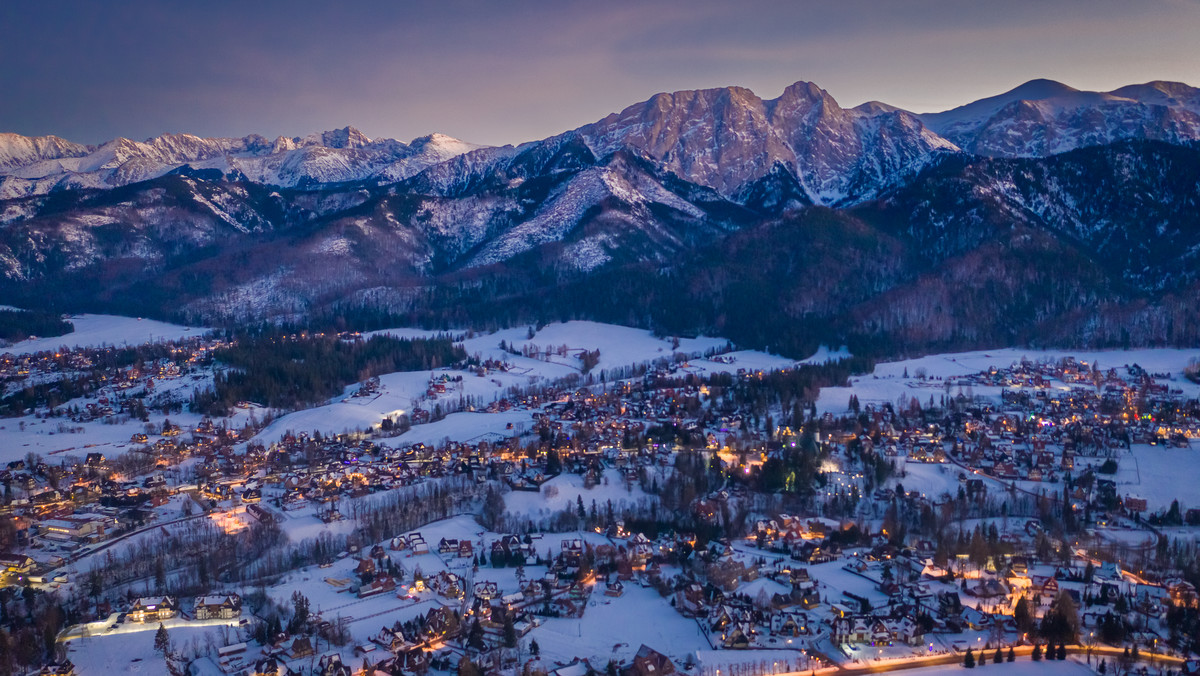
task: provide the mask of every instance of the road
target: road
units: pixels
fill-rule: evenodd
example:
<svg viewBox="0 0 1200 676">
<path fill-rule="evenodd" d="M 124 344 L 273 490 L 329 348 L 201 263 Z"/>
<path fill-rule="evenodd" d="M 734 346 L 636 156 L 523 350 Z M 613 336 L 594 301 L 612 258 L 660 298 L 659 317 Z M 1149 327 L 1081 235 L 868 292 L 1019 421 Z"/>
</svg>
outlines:
<svg viewBox="0 0 1200 676">
<path fill-rule="evenodd" d="M 862 664 L 840 665 L 823 669 L 781 673 L 774 676 L 855 676 L 928 667 L 961 664 L 964 658 L 964 654 L 954 652 L 924 657 L 913 657 Z M 1091 655 L 1118 659 L 1123 656 L 1123 649 L 1106 646 L 1095 646 L 1090 649 Z M 1185 662 L 1184 658 L 1162 655 L 1151 656 L 1143 654 L 1142 661 L 1179 666 Z M 1066 649 L 1067 655 L 1088 655 L 1089 649 L 1084 645 L 1067 645 Z M 1018 658 L 1029 658 L 1033 650 L 1033 646 L 1016 646 L 1013 651 Z M 984 651 L 990 658 L 994 651 Z M 1008 650 L 1003 650 L 1006 660 Z"/>
</svg>

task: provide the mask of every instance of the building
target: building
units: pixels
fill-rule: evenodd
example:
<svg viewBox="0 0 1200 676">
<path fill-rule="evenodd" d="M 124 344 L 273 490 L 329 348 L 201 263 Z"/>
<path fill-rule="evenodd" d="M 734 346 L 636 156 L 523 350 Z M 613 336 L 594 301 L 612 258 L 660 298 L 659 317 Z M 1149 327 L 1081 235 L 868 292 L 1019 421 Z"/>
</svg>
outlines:
<svg viewBox="0 0 1200 676">
<path fill-rule="evenodd" d="M 157 622 L 174 617 L 178 611 L 178 605 L 174 598 L 167 596 L 147 597 L 138 598 L 134 603 L 128 614 L 129 622 Z"/>
<path fill-rule="evenodd" d="M 636 653 L 632 665 L 625 671 L 628 676 L 670 676 L 676 672 L 675 666 L 669 658 L 661 653 L 643 644 Z"/>
<path fill-rule="evenodd" d="M 236 593 L 226 595 L 216 595 L 197 597 L 195 601 L 194 615 L 196 620 L 217 619 L 231 619 L 241 616 L 241 599 Z"/>
</svg>

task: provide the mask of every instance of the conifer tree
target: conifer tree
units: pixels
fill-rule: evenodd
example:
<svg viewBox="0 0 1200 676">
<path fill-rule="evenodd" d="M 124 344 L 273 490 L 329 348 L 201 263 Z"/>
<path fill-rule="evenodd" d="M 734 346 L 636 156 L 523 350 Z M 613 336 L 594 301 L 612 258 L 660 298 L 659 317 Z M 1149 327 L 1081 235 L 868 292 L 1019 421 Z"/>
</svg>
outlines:
<svg viewBox="0 0 1200 676">
<path fill-rule="evenodd" d="M 154 640 L 154 649 L 165 656 L 169 652 L 170 646 L 170 639 L 167 630 L 161 622 L 158 629 L 156 632 Z"/>
</svg>

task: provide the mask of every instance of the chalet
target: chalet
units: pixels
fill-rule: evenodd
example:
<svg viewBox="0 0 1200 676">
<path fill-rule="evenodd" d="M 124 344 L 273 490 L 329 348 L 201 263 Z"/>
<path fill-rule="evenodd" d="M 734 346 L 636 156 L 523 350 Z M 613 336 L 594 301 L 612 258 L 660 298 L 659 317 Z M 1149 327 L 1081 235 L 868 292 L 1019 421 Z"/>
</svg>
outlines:
<svg viewBox="0 0 1200 676">
<path fill-rule="evenodd" d="M 1059 590 L 1059 585 L 1057 580 L 1053 577 L 1034 576 L 1032 579 L 1032 592 L 1040 594 L 1049 601 L 1057 597 Z"/>
<path fill-rule="evenodd" d="M 396 653 L 410 645 L 410 643 L 403 634 L 402 632 L 384 626 L 376 635 L 372 636 L 370 640 L 385 649 L 391 652 Z"/>
<path fill-rule="evenodd" d="M 498 585 L 494 582 L 488 581 L 481 581 L 474 584 L 474 595 L 477 600 L 490 601 L 499 597 Z"/>
<path fill-rule="evenodd" d="M 724 648 L 729 649 L 747 649 L 750 645 L 750 636 L 752 632 L 751 625 L 747 622 L 743 622 L 732 626 L 722 635 L 722 643 Z"/>
<path fill-rule="evenodd" d="M 435 639 L 453 635 L 459 627 L 459 618 L 449 606 L 440 606 L 431 610 L 426 617 L 426 622 L 422 633 L 428 638 Z"/>
<path fill-rule="evenodd" d="M 347 665 L 343 663 L 339 653 L 334 652 L 325 654 L 319 658 L 316 669 L 313 674 L 319 676 L 352 676 L 353 670 Z"/>
<path fill-rule="evenodd" d="M 226 595 L 214 595 L 198 597 L 195 599 L 194 616 L 196 620 L 217 619 L 232 619 L 241 615 L 241 599 L 236 593 Z"/>
<path fill-rule="evenodd" d="M 424 554 L 429 553 L 429 549 L 428 545 L 420 533 L 414 533 L 409 535 L 408 536 L 408 548 L 415 554 Z"/>
<path fill-rule="evenodd" d="M 803 635 L 807 635 L 811 633 L 809 627 L 807 617 L 804 613 L 784 611 L 772 614 L 770 628 L 772 634 L 776 635 L 796 637 Z"/>
<path fill-rule="evenodd" d="M 366 598 L 380 594 L 390 592 L 396 590 L 396 582 L 394 578 L 390 576 L 379 576 L 367 584 L 362 585 L 359 589 L 358 594 L 358 598 Z"/>
<path fill-rule="evenodd" d="M 562 556 L 566 566 L 571 567 L 579 567 L 583 553 L 583 541 L 575 537 L 575 539 L 563 539 L 561 543 Z"/>
<path fill-rule="evenodd" d="M 1130 512 L 1144 512 L 1148 509 L 1148 504 L 1145 498 L 1127 495 L 1122 503 L 1126 510 Z"/>
<path fill-rule="evenodd" d="M 549 672 L 549 676 L 585 676 L 586 674 L 597 673 L 587 660 L 576 657 L 570 662 L 554 670 Z"/>
<path fill-rule="evenodd" d="M 911 646 L 915 646 L 922 645 L 925 641 L 925 636 L 918 623 L 914 621 L 911 617 L 904 617 L 900 619 L 889 621 L 889 626 L 893 639 L 904 643 Z"/>
<path fill-rule="evenodd" d="M 21 554 L 0 554 L 0 565 L 6 573 L 22 575 L 30 573 L 34 566 L 34 561 L 31 557 Z"/>
<path fill-rule="evenodd" d="M 38 672 L 38 676 L 75 676 L 76 672 L 73 664 L 68 660 L 58 663 L 54 663 L 46 665 Z"/>
<path fill-rule="evenodd" d="M 457 555 L 459 547 L 459 541 L 456 539 L 442 538 L 438 545 L 438 552 L 441 554 L 450 554 Z"/>
<path fill-rule="evenodd" d="M 1166 586 L 1172 605 L 1177 607 L 1194 608 L 1200 607 L 1200 599 L 1194 586 L 1190 583 L 1181 579 L 1176 579 L 1168 582 Z"/>
<path fill-rule="evenodd" d="M 177 614 L 178 606 L 174 598 L 167 596 L 159 597 L 144 597 L 136 599 L 128 614 L 129 621 L 141 623 L 148 622 L 156 622 L 171 618 Z"/>
<path fill-rule="evenodd" d="M 871 625 L 865 618 L 857 617 L 843 617 L 832 620 L 831 639 L 835 645 L 842 644 L 860 644 L 868 642 L 871 636 Z"/>
<path fill-rule="evenodd" d="M 399 667 L 401 671 L 397 673 L 412 673 L 417 674 L 424 673 L 428 670 L 429 662 L 429 654 L 420 646 L 413 645 L 401 648 L 396 651 L 396 657 L 392 667 Z"/>
<path fill-rule="evenodd" d="M 692 583 L 682 589 L 675 592 L 675 607 L 682 614 L 687 617 L 695 617 L 701 614 L 705 607 L 705 596 L 703 587 L 696 583 Z"/>
<path fill-rule="evenodd" d="M 307 636 L 299 636 L 294 639 L 288 653 L 294 659 L 309 657 L 315 653 L 311 639 Z"/>
<path fill-rule="evenodd" d="M 661 653 L 643 644 L 638 650 L 631 665 L 626 671 L 627 676 L 670 676 L 676 672 L 676 667 L 670 659 Z"/>
<path fill-rule="evenodd" d="M 289 676 L 293 673 L 279 657 L 268 655 L 255 661 L 253 666 L 248 672 L 253 676 Z"/>
</svg>

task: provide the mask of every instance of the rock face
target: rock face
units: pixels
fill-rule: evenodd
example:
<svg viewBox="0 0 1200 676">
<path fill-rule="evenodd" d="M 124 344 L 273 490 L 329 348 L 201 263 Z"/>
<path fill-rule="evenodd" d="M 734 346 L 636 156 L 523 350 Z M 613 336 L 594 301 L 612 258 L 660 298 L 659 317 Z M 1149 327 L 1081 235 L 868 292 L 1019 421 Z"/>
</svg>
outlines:
<svg viewBox="0 0 1200 676">
<path fill-rule="evenodd" d="M 1098 94 L 1045 80 L 944 113 L 917 115 L 874 101 L 847 110 L 812 83 L 799 82 L 771 101 L 737 87 L 662 94 L 569 132 L 516 147 L 478 147 L 437 133 L 408 142 L 368 138 L 352 127 L 296 138 L 201 138 L 184 134 L 84 147 L 58 138 L 0 135 L 0 297 L 22 303 L 164 315 L 208 321 L 294 317 L 346 307 L 450 316 L 461 324 L 495 312 L 497 323 L 537 310 L 694 330 L 747 331 L 743 339 L 764 344 L 828 329 L 830 342 L 856 336 L 909 348 L 1070 337 L 1065 327 L 1098 342 L 1200 339 L 1200 329 L 1183 308 L 1197 298 L 1200 243 L 1200 90 L 1161 81 Z M 1147 321 L 1149 334 L 1115 334 L 1109 318 L 1117 315 Z M 749 309 L 765 302 L 789 328 L 765 324 Z"/>
<path fill-rule="evenodd" d="M 745 88 L 730 88 L 661 94 L 577 131 L 597 156 L 603 156 L 621 148 L 632 149 L 661 163 L 667 170 L 730 197 L 780 166 L 793 174 L 811 202 L 829 204 L 865 199 L 924 166 L 935 152 L 956 150 L 955 146 L 925 129 L 916 117 L 904 111 L 869 108 L 843 110 L 828 93 L 811 83 L 799 82 L 787 88 L 779 98 L 764 101 Z"/>
</svg>

